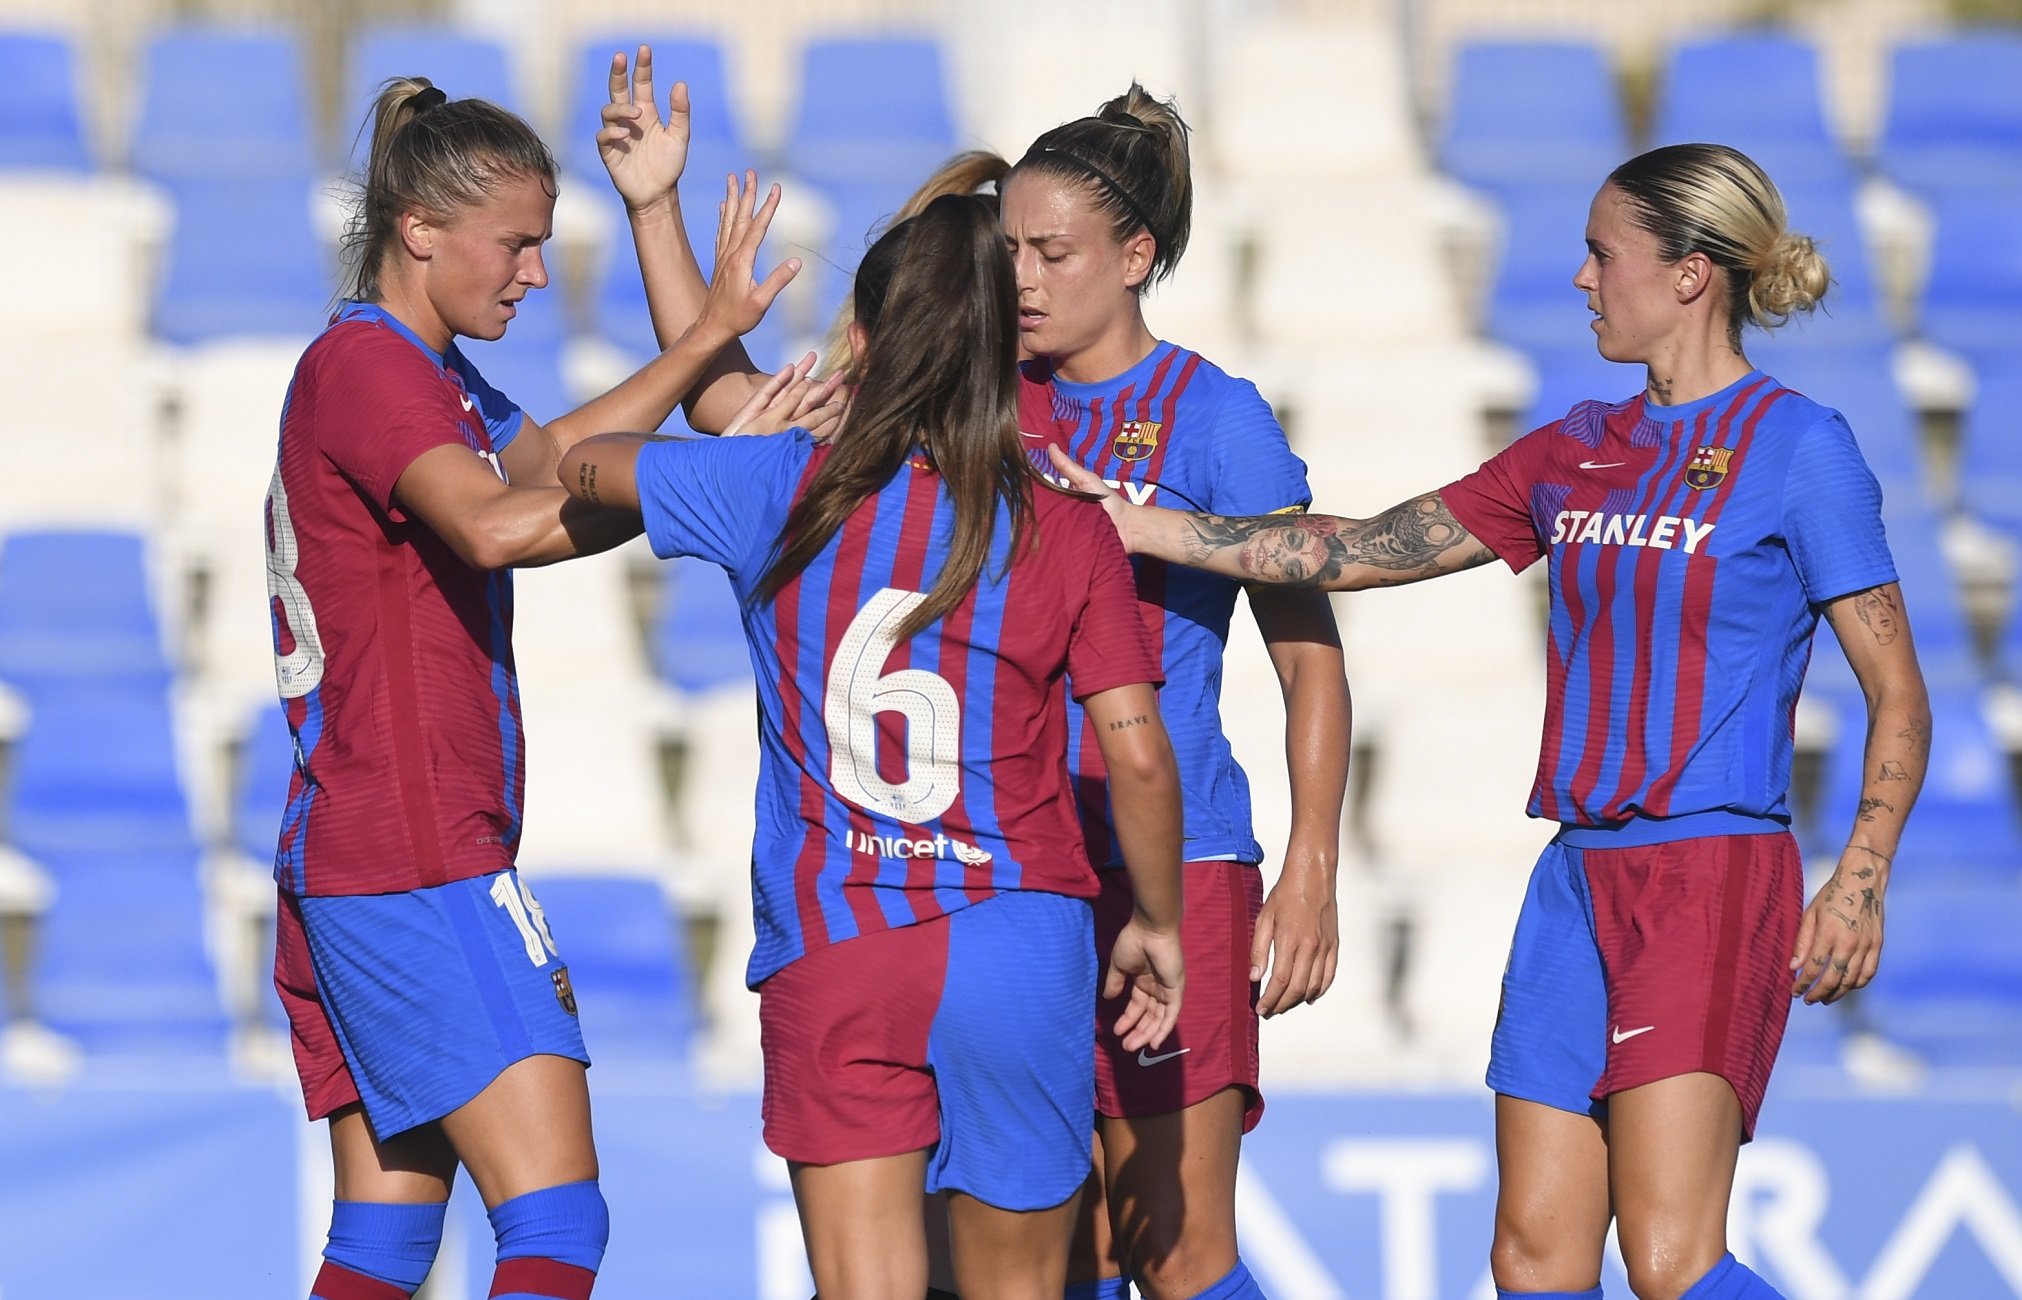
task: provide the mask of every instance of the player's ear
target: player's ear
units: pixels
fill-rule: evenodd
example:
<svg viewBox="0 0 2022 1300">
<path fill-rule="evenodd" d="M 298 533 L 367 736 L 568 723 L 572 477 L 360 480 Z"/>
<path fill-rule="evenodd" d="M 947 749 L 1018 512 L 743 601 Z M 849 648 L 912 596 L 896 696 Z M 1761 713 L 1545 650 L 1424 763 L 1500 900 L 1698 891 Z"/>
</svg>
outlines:
<svg viewBox="0 0 2022 1300">
<path fill-rule="evenodd" d="M 1674 266 L 1674 292 L 1681 305 L 1693 302 L 1707 292 L 1714 282 L 1716 269 L 1708 256 L 1702 252 L 1695 251 L 1680 259 Z"/>
<path fill-rule="evenodd" d="M 432 257 L 440 230 L 425 214 L 410 211 L 400 215 L 397 221 L 397 232 L 403 247 L 409 255 L 417 260 L 427 261 Z"/>
<path fill-rule="evenodd" d="M 1151 273 L 1157 254 L 1156 240 L 1147 229 L 1141 228 L 1125 240 L 1123 247 L 1125 272 L 1124 281 L 1126 287 L 1134 290 L 1143 285 Z"/>
</svg>

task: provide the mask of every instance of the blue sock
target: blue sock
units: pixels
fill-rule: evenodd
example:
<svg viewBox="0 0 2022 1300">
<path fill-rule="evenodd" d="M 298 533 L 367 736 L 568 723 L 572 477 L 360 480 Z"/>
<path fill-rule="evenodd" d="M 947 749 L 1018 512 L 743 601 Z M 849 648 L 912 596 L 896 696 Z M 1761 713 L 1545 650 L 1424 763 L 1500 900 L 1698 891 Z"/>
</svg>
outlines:
<svg viewBox="0 0 2022 1300">
<path fill-rule="evenodd" d="M 1127 1278 L 1101 1279 L 1068 1285 L 1064 1293 L 1064 1300 L 1129 1300 L 1129 1282 Z"/>
<path fill-rule="evenodd" d="M 1265 1295 L 1239 1257 L 1234 1267 L 1228 1274 L 1197 1294 L 1194 1300 L 1266 1300 Z"/>
<path fill-rule="evenodd" d="M 1782 1295 L 1728 1252 L 1718 1263 L 1687 1290 L 1680 1300 L 1784 1300 Z"/>
<path fill-rule="evenodd" d="M 422 1285 L 434 1261 L 443 1233 L 446 1203 L 415 1204 L 362 1202 L 335 1200 L 324 1258 L 340 1268 L 412 1293 Z"/>
<path fill-rule="evenodd" d="M 541 1189 L 501 1203 L 488 1213 L 497 1241 L 498 1268 L 491 1293 L 495 1300 L 549 1300 L 586 1300 L 609 1238 L 609 1211 L 596 1181 L 588 1180 Z"/>
<path fill-rule="evenodd" d="M 1496 1292 L 1497 1300 L 1603 1300 L 1603 1293 L 1600 1285 L 1581 1292 L 1517 1292 L 1497 1288 Z"/>
</svg>

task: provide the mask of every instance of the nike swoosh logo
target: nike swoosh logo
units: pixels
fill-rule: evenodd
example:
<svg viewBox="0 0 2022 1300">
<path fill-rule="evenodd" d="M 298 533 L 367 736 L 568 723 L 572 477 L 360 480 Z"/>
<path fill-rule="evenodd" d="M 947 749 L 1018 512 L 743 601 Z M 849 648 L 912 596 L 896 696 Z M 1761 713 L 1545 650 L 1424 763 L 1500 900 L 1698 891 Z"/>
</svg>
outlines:
<svg viewBox="0 0 2022 1300">
<path fill-rule="evenodd" d="M 1617 1028 L 1611 1034 L 1611 1042 L 1618 1045 L 1629 1039 L 1648 1032 L 1656 1027 L 1653 1025 L 1647 1025 L 1640 1028 L 1624 1031 Z"/>
<path fill-rule="evenodd" d="M 1578 466 L 1583 470 L 1593 470 L 1617 467 L 1627 464 L 1625 462 L 1617 462 L 1601 463 L 1585 461 Z"/>
<path fill-rule="evenodd" d="M 460 398 L 462 409 L 467 412 L 473 410 L 474 406 L 473 400 L 467 395 L 461 395 Z"/>
<path fill-rule="evenodd" d="M 1140 1049 L 1137 1059 L 1140 1066 L 1148 1067 L 1187 1053 L 1191 1048 L 1182 1048 L 1175 1051 L 1155 1056 L 1149 1056 L 1146 1049 Z"/>
</svg>

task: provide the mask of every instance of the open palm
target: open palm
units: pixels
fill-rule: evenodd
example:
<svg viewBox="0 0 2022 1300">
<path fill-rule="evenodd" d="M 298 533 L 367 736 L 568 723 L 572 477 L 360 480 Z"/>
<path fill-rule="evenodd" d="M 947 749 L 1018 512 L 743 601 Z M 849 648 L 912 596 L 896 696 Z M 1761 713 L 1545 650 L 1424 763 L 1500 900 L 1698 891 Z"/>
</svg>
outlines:
<svg viewBox="0 0 2022 1300">
<path fill-rule="evenodd" d="M 664 119 L 655 98 L 651 48 L 642 44 L 630 66 L 624 52 L 613 53 L 609 81 L 610 102 L 604 107 L 596 139 L 600 156 L 627 207 L 637 211 L 665 198 L 673 191 L 685 167 L 690 136 L 690 102 L 685 82 L 674 83 Z"/>
</svg>

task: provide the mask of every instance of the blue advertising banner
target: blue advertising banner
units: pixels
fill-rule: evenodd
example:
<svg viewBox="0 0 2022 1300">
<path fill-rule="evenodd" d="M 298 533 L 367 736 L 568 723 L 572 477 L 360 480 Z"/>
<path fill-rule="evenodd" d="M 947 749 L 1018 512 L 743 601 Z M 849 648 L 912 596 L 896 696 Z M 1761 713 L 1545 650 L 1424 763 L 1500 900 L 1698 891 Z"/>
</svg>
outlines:
<svg viewBox="0 0 2022 1300">
<path fill-rule="evenodd" d="M 228 1088 L 165 1094 L 81 1085 L 54 1096 L 0 1091 L 0 1300 L 215 1297 L 302 1300 L 327 1216 L 327 1174 L 318 1164 L 321 1135 L 304 1124 L 292 1098 L 273 1090 Z M 1879 1099 L 1773 1096 L 1760 1139 L 1743 1152 L 1730 1224 L 1733 1249 L 1793 1300 L 1983 1300 L 2022 1295 L 2022 1116 L 2008 1100 Z M 1486 1267 L 1495 1179 L 1490 1102 L 1483 1094 L 1280 1094 L 1246 1146 L 1239 1209 L 1246 1258 L 1274 1300 L 1492 1300 Z M 785 1170 L 759 1143 L 757 1098 L 601 1087 L 596 1118 L 614 1233 L 598 1300 L 645 1300 L 671 1296 L 803 1300 L 811 1295 Z M 479 1300 L 490 1278 L 490 1235 L 475 1197 L 465 1185 L 429 1293 L 432 1300 Z M 1610 1297 L 1630 1295 L 1616 1260 L 1604 1280 Z"/>
</svg>

